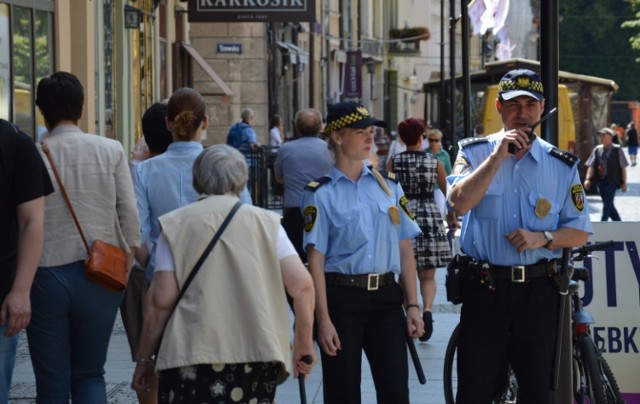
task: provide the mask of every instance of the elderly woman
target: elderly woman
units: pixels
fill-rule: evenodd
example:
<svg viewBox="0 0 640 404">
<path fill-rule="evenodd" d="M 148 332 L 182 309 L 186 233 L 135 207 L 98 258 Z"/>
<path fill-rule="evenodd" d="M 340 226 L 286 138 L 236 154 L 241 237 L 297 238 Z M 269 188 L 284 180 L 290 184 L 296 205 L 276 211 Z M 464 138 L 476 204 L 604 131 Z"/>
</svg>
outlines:
<svg viewBox="0 0 640 404">
<path fill-rule="evenodd" d="M 315 363 L 312 339 L 314 293 L 312 281 L 280 223 L 278 214 L 244 204 L 237 212 L 180 300 L 178 296 L 186 279 L 215 233 L 234 205 L 247 180 L 247 166 L 244 156 L 237 150 L 224 144 L 207 148 L 196 160 L 193 169 L 193 186 L 202 195 L 198 201 L 160 217 L 162 232 L 158 241 L 155 274 L 149 290 L 137 365 L 133 377 L 132 387 L 137 390 L 147 389 L 155 367 L 159 380 L 158 399 L 159 403 L 170 402 L 272 402 L 275 396 L 275 386 L 285 380 L 290 372 L 289 326 L 285 290 L 293 297 L 296 316 L 293 350 L 294 375 L 308 374 L 313 366 L 302 359 L 310 355 Z M 153 354 L 160 345 L 157 359 Z"/>
</svg>

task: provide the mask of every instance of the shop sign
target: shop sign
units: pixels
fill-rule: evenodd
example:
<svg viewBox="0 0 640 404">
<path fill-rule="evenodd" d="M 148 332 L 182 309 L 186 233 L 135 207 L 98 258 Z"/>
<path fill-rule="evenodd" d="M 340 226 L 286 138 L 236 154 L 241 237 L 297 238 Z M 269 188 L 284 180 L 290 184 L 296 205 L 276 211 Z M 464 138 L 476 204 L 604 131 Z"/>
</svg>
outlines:
<svg viewBox="0 0 640 404">
<path fill-rule="evenodd" d="M 286 22 L 315 21 L 315 0 L 189 0 L 188 17 L 189 22 Z"/>
</svg>

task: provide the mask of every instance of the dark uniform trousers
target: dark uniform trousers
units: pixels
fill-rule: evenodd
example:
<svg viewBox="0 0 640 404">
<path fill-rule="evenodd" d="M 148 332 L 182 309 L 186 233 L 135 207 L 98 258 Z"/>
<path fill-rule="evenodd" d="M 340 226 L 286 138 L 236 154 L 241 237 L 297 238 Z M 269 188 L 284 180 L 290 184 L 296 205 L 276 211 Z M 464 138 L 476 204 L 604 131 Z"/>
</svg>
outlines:
<svg viewBox="0 0 640 404">
<path fill-rule="evenodd" d="M 282 223 L 282 225 L 289 239 L 292 243 L 303 263 L 307 264 L 307 257 L 303 247 L 303 235 L 304 219 L 300 208 L 284 208 Z"/>
<path fill-rule="evenodd" d="M 461 325 L 458 352 L 458 381 L 457 404 L 471 403 L 476 404 L 490 403 L 504 385 L 509 363 L 515 372 L 521 397 L 518 402 L 542 404 L 553 402 L 553 393 L 550 388 L 555 347 L 559 297 L 559 292 L 550 277 L 533 279 L 526 283 L 514 283 L 507 279 L 495 279 L 496 291 L 490 291 L 483 287 L 465 291 L 464 301 L 461 313 Z"/>
<path fill-rule="evenodd" d="M 328 404 L 361 404 L 361 368 L 362 350 L 364 350 L 370 365 L 379 404 L 409 404 L 407 349 L 406 344 L 406 317 L 402 308 L 403 294 L 401 287 L 396 283 L 386 286 L 381 286 L 376 292 L 354 287 L 327 285 L 326 290 L 329 315 L 339 337 L 342 349 L 338 351 L 336 356 L 321 355 L 322 362 L 324 402 Z"/>
</svg>

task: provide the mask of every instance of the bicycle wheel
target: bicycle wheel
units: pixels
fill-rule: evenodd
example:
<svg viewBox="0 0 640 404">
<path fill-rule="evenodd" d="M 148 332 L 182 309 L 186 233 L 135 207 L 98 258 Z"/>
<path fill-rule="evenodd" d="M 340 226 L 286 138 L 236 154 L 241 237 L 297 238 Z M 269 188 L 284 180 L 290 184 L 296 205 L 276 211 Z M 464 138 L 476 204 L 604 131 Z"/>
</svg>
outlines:
<svg viewBox="0 0 640 404">
<path fill-rule="evenodd" d="M 460 324 L 458 324 L 453 331 L 447 346 L 445 354 L 443 370 L 444 395 L 446 404 L 454 404 L 457 391 L 457 349 L 460 329 L 459 331 Z M 505 378 L 505 382 L 500 392 L 492 402 L 496 404 L 514 404 L 519 402 L 518 395 L 519 395 L 517 381 L 514 373 L 510 366 L 508 372 Z"/>
<path fill-rule="evenodd" d="M 447 346 L 444 359 L 444 365 L 443 378 L 445 402 L 447 404 L 455 404 L 455 397 L 457 390 L 457 356 L 456 354 L 458 342 L 460 324 L 458 324 L 453 331 Z"/>
<path fill-rule="evenodd" d="M 577 341 L 578 353 L 578 370 L 580 374 L 578 378 L 579 383 L 574 394 L 575 401 L 579 404 L 583 403 L 596 404 L 606 404 L 605 389 L 598 362 L 598 352 L 594 343 L 588 335 L 579 335 Z"/>
<path fill-rule="evenodd" d="M 608 403 L 624 403 L 620 392 L 619 387 L 611 369 L 605 359 L 600 352 L 598 352 L 600 363 L 601 376 L 603 379 L 605 387 L 606 398 Z"/>
</svg>

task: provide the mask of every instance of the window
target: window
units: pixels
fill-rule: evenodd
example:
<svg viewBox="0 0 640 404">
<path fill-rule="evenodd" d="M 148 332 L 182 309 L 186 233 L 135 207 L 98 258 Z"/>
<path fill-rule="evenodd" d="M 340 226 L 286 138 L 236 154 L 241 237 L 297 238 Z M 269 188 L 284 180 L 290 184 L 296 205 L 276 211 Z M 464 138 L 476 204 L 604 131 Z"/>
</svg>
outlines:
<svg viewBox="0 0 640 404">
<path fill-rule="evenodd" d="M 45 132 L 44 121 L 35 106 L 35 91 L 38 81 L 53 72 L 53 1 L 34 0 L 33 7 L 24 7 L 8 4 L 0 4 L 0 117 L 12 120 L 21 130 L 35 138 Z"/>
</svg>

